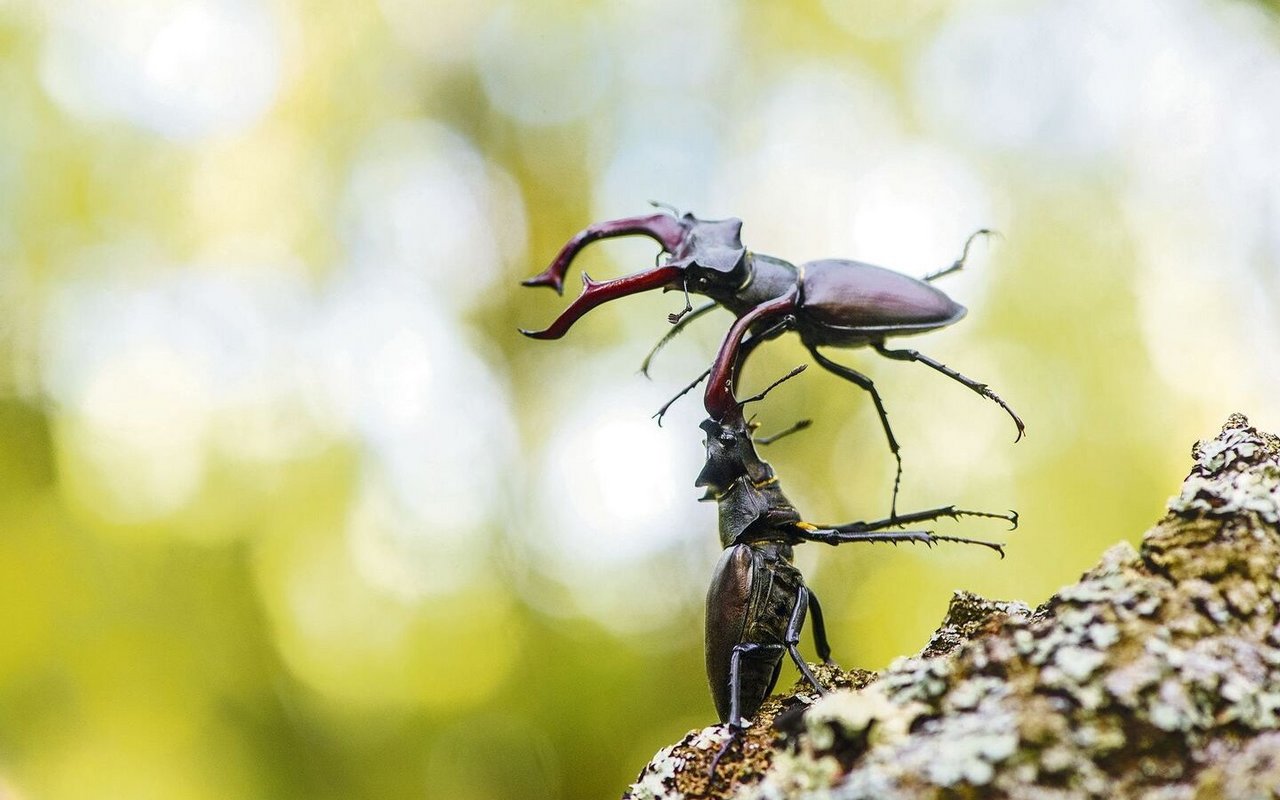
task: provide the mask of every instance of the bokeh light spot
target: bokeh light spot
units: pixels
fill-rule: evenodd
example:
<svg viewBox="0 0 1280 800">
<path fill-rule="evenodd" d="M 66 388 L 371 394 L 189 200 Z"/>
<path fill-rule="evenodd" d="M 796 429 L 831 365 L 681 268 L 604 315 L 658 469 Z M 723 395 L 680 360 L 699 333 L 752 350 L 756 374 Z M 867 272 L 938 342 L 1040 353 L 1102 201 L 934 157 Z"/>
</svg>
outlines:
<svg viewBox="0 0 1280 800">
<path fill-rule="evenodd" d="M 876 39 L 903 38 L 916 32 L 921 25 L 947 6 L 947 0 L 855 0 L 822 0 L 822 6 L 830 19 L 850 34 L 859 38 Z"/>
<path fill-rule="evenodd" d="M 714 531 L 714 506 L 694 503 L 700 492 L 691 486 L 701 466 L 701 449 L 689 446 L 686 436 L 676 436 L 673 419 L 659 429 L 650 416 L 665 398 L 666 387 L 635 382 L 620 396 L 613 376 L 630 373 L 615 359 L 599 359 L 581 374 L 597 376 L 593 383 L 565 385 L 558 390 L 575 392 L 573 402 L 553 403 L 554 408 L 573 407 L 574 413 L 558 419 L 534 476 L 532 506 L 536 512 L 522 546 L 528 550 L 528 564 L 568 593 L 542 608 L 553 615 L 585 614 L 611 629 L 628 632 L 649 631 L 669 625 L 705 593 L 705 579 L 711 563 L 702 564 L 703 539 L 689 537 L 689 530 Z"/>
<path fill-rule="evenodd" d="M 526 226 L 523 202 L 509 174 L 486 161 L 469 141 L 436 122 L 421 120 L 386 124 L 363 141 L 348 180 L 343 205 L 344 227 L 352 270 L 402 274 L 408 280 L 421 282 L 452 306 L 461 307 L 481 299 L 507 264 L 524 256 Z"/>
<path fill-rule="evenodd" d="M 41 80 L 46 91 L 68 112 L 87 119 L 121 119 L 170 138 L 187 140 L 239 131 L 256 121 L 273 103 L 279 86 L 281 69 L 279 30 L 271 9 L 256 0 L 225 0 L 216 4 L 193 0 L 138 0 L 126 4 L 101 0 L 79 0 L 56 9 L 41 58 Z"/>
<path fill-rule="evenodd" d="M 560 13 L 551 13 L 545 4 L 507 3 L 493 13 L 478 41 L 477 60 L 484 89 L 494 106 L 524 124 L 541 126 L 562 124 L 578 119 L 593 109 L 611 85 L 614 66 L 609 50 L 610 41 L 601 29 L 597 14 L 588 6 L 571 3 L 558 3 Z"/>
<path fill-rule="evenodd" d="M 496 691 L 511 673 L 521 649 L 521 639 L 508 599 L 494 591 L 476 588 L 426 602 L 412 602 L 365 580 L 339 532 L 288 524 L 260 549 L 256 561 L 258 580 L 281 653 L 293 674 L 332 702 L 370 711 L 410 708 L 462 708 L 478 703 Z"/>
<path fill-rule="evenodd" d="M 79 416 L 67 419 L 55 430 L 59 448 L 59 472 L 65 477 L 64 488 L 74 493 L 79 505 L 108 520 L 121 523 L 143 522 L 176 512 L 192 499 L 202 483 L 208 420 L 201 383 L 191 369 L 170 352 L 143 349 L 103 363 L 88 385 Z"/>
</svg>

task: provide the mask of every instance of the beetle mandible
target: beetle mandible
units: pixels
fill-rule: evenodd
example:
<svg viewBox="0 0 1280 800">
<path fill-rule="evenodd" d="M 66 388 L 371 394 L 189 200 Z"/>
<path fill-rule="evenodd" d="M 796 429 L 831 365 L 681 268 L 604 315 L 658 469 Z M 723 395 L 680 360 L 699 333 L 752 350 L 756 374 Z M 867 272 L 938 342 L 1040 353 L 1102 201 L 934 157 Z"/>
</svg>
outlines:
<svg viewBox="0 0 1280 800">
<path fill-rule="evenodd" d="M 789 655 L 800 672 L 820 694 L 825 691 L 797 649 L 807 612 L 812 611 L 815 648 L 823 662 L 832 664 L 820 604 L 792 562 L 794 544 L 818 542 L 834 545 L 856 542 L 909 542 L 930 545 L 943 541 L 983 545 L 1005 555 L 999 543 L 936 534 L 926 530 L 884 530 L 949 517 L 987 517 L 1004 519 L 1016 528 L 1018 516 L 971 511 L 946 506 L 875 521 L 827 525 L 806 523 L 784 494 L 773 468 L 757 455 L 752 436 L 754 426 L 745 419 L 740 409 L 804 369 L 802 365 L 754 397 L 733 404 L 716 419 L 717 408 L 707 408 L 712 415 L 700 425 L 705 434 L 706 462 L 694 485 L 708 488 L 703 500 L 714 500 L 718 504 L 719 537 L 724 550 L 715 570 L 707 597 L 705 637 L 706 668 L 710 690 L 721 722 L 730 726 L 730 736 L 710 764 L 712 773 L 720 758 L 746 727 L 745 719 L 754 715 L 776 684 L 784 655 Z"/>
<path fill-rule="evenodd" d="M 710 375 L 704 401 L 713 419 L 726 416 L 733 403 L 733 383 L 741 362 L 762 342 L 794 329 L 818 365 L 866 391 L 871 397 L 896 465 L 891 511 L 895 510 L 902 469 L 900 451 L 880 395 L 870 378 L 823 355 L 818 348 L 869 346 L 885 358 L 922 363 L 997 403 L 1012 417 L 1020 440 L 1026 427 L 1018 416 L 992 389 L 913 349 L 889 349 L 884 342 L 891 337 L 928 332 L 955 323 L 966 314 L 966 308 L 932 285 L 932 280 L 962 268 L 973 238 L 991 232 L 981 229 L 967 240 L 959 260 L 920 279 L 869 264 L 841 259 L 824 259 L 796 265 L 772 256 L 749 251 L 741 244 L 741 219 L 702 220 L 690 214 L 659 213 L 598 223 L 575 234 L 544 271 L 524 281 L 525 286 L 549 286 L 562 293 L 565 274 L 575 256 L 589 243 L 603 238 L 642 235 L 655 239 L 670 256 L 666 263 L 617 279 L 597 283 L 583 273 L 584 290 L 547 329 L 521 332 L 539 340 L 561 338 L 585 313 L 611 300 L 653 289 L 682 289 L 686 295 L 685 309 L 668 317 L 677 329 L 719 305 L 736 315 L 711 367 L 680 394 Z M 707 296 L 712 302 L 693 310 L 687 296 L 690 292 Z"/>
</svg>

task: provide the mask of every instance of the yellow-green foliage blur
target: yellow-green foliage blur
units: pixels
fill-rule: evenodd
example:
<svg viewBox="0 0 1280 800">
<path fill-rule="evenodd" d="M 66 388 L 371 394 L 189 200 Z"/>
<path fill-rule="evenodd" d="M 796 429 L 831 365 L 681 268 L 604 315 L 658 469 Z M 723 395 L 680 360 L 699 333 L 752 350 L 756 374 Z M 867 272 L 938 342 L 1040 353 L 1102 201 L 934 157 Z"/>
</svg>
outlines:
<svg viewBox="0 0 1280 800">
<path fill-rule="evenodd" d="M 658 747 L 715 720 L 702 669 L 701 602 L 717 553 L 714 510 L 691 485 L 703 459 L 698 391 L 679 401 L 659 429 L 649 415 L 708 363 L 731 318 L 718 311 L 659 353 L 648 381 L 636 369 L 684 298 L 653 292 L 596 309 L 559 342 L 529 341 L 516 328 L 542 328 L 569 302 L 584 268 L 599 280 L 651 266 L 654 243 L 629 239 L 593 245 L 571 270 L 567 295 L 521 287 L 575 231 L 596 220 L 647 213 L 652 198 L 707 217 L 741 216 L 748 248 L 796 261 L 839 255 L 920 275 L 952 263 L 969 232 L 988 226 L 1003 236 L 976 243 L 965 271 L 939 284 L 970 311 L 956 327 L 904 342 L 995 388 L 1028 423 L 1024 442 L 1000 408 L 923 366 L 884 360 L 865 350 L 829 352 L 876 381 L 903 449 L 902 511 L 942 504 L 1022 514 L 1016 533 L 990 520 L 945 523 L 938 531 L 1007 541 L 1006 560 L 980 548 L 800 547 L 799 564 L 823 601 L 837 660 L 869 669 L 919 649 L 955 588 L 1035 603 L 1156 518 L 1188 467 L 1188 447 L 1237 409 L 1273 431 L 1280 422 L 1280 36 L 1267 10 L 1243 3 L 765 1 L 467 2 L 256 0 L 0 1 L 0 796 L 3 800 L 270 798 L 598 798 L 616 796 Z M 766 434 L 807 416 L 814 427 L 764 451 L 807 520 L 840 522 L 886 515 L 894 465 L 866 393 L 813 368 L 754 407 Z M 792 336 L 762 347 L 744 372 L 744 393 L 810 359 Z"/>
</svg>

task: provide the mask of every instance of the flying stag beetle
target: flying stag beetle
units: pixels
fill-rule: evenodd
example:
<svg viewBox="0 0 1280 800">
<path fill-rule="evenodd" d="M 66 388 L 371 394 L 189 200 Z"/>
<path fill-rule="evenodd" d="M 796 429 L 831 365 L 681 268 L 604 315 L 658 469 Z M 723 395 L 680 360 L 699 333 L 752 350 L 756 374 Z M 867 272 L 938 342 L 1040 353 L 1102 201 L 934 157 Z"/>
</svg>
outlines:
<svg viewBox="0 0 1280 800">
<path fill-rule="evenodd" d="M 753 440 L 754 425 L 743 417 L 742 406 L 763 398 L 770 390 L 804 370 L 803 364 L 755 396 L 738 403 L 728 391 L 715 393 L 705 406 L 710 417 L 700 424 L 705 433 L 706 462 L 694 485 L 708 488 L 703 500 L 714 500 L 718 504 L 719 536 L 724 551 L 716 567 L 707 596 L 705 639 L 706 669 L 711 692 L 721 723 L 728 723 L 730 734 L 710 764 L 709 774 L 747 726 L 744 720 L 754 715 L 776 684 L 784 655 L 788 653 L 802 675 L 820 693 L 826 692 L 797 649 L 807 612 L 812 611 L 815 648 L 823 663 L 832 663 L 820 605 L 792 562 L 794 545 L 809 541 L 836 545 L 856 542 L 967 543 L 991 548 L 1004 557 L 1002 544 L 938 534 L 925 530 L 885 530 L 944 518 L 981 517 L 1004 519 L 1017 528 L 1017 512 L 1006 515 L 942 507 L 871 521 L 831 525 L 806 523 L 785 495 L 771 466 L 757 455 Z"/>
<path fill-rule="evenodd" d="M 708 397 L 730 388 L 741 362 L 763 342 L 794 329 L 819 366 L 869 392 L 896 463 L 892 511 L 903 471 L 899 448 L 877 388 L 868 377 L 821 354 L 819 348 L 869 346 L 886 358 L 923 363 L 1000 405 L 1013 419 L 1020 440 L 1025 426 L 1016 413 L 988 387 L 915 350 L 886 348 L 886 338 L 927 332 L 956 323 L 967 311 L 930 282 L 962 268 L 973 238 L 991 232 L 982 229 L 970 237 L 959 260 L 920 279 L 861 262 L 828 258 L 798 265 L 744 248 L 741 239 L 741 219 L 703 220 L 691 214 L 661 213 L 596 223 L 575 235 L 543 272 L 522 282 L 527 286 L 550 286 L 562 295 L 564 276 L 574 257 L 589 243 L 601 239 L 643 234 L 657 241 L 671 258 L 653 268 L 612 280 L 596 282 L 583 273 L 584 290 L 548 328 L 521 332 L 535 339 L 560 339 L 580 317 L 605 302 L 653 289 L 684 290 L 685 308 L 668 316 L 674 328 L 661 340 L 649 356 L 686 325 L 719 305 L 738 317 L 726 335 L 711 368 L 672 399 L 671 403 L 709 376 Z M 702 294 L 712 301 L 694 310 L 688 293 Z M 670 401 L 655 415 L 660 420 Z"/>
</svg>

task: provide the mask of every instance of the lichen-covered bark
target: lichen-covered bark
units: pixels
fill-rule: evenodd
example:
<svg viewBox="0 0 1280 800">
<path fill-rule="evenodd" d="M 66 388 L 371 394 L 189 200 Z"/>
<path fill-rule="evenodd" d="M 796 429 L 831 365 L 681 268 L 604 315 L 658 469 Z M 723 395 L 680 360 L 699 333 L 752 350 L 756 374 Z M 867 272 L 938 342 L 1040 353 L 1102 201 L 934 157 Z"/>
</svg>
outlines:
<svg viewBox="0 0 1280 800">
<path fill-rule="evenodd" d="M 719 726 L 696 731 L 658 754 L 625 795 L 632 800 L 713 797 L 771 800 L 782 798 L 1020 798 L 1139 797 L 1157 800 L 1224 798 L 1280 798 L 1280 463 L 1280 438 L 1251 429 L 1243 415 L 1232 415 L 1220 435 L 1193 448 L 1194 466 L 1165 518 L 1146 534 L 1138 551 L 1123 543 L 1109 549 L 1096 566 L 1034 610 L 958 592 L 941 627 L 917 657 L 899 659 L 881 674 L 824 669 L 821 679 L 847 688 L 817 700 L 801 685 L 762 708 L 741 747 L 731 747 L 711 780 L 707 767 L 726 734 Z"/>
</svg>

